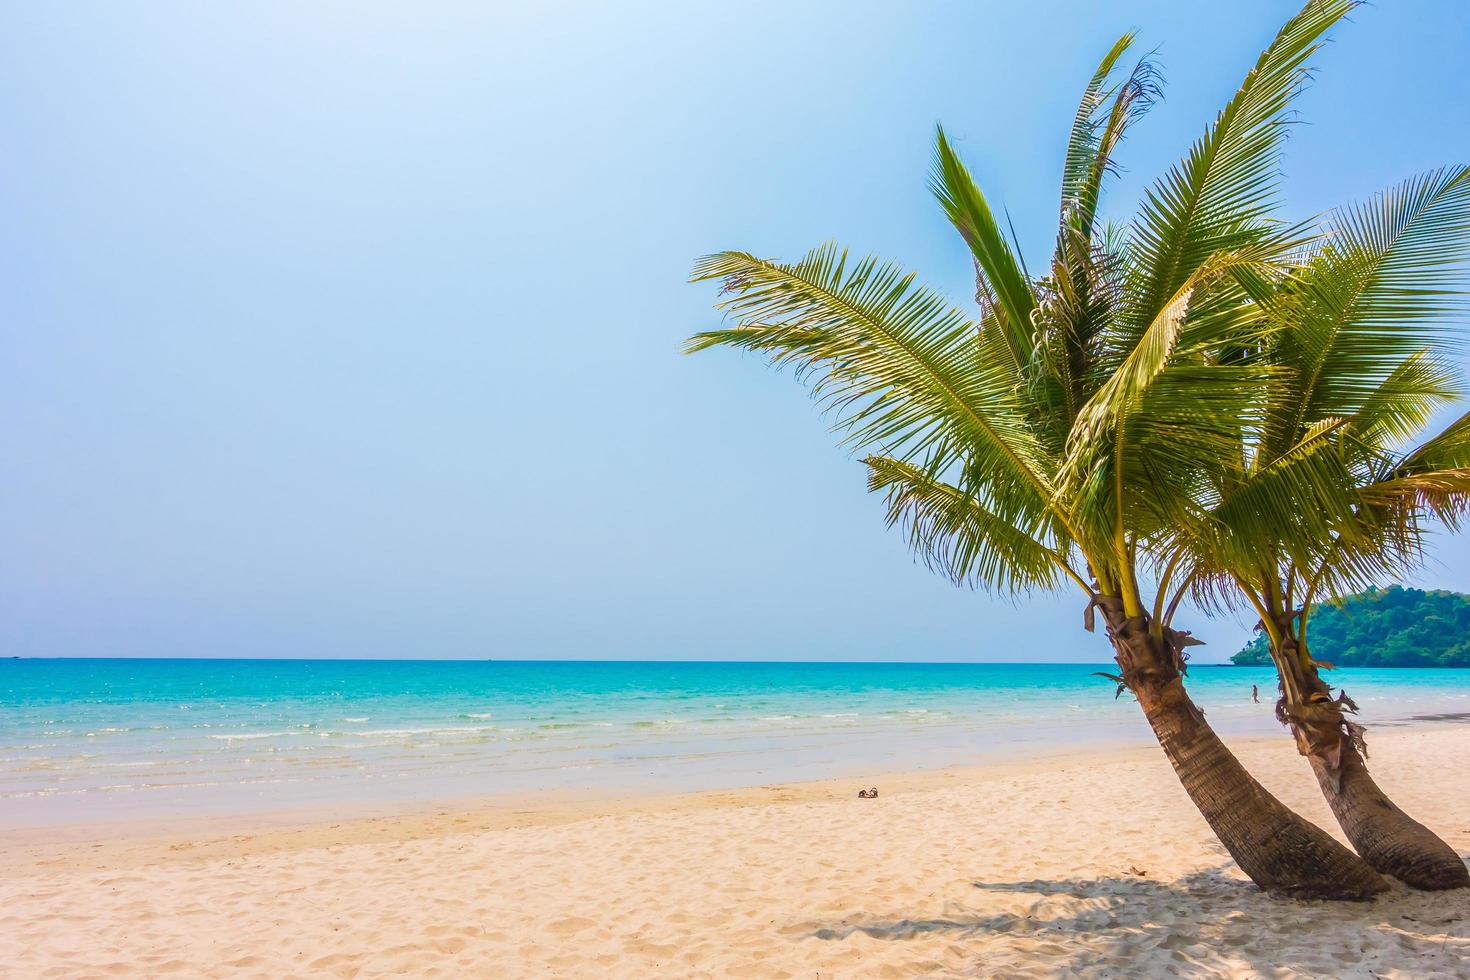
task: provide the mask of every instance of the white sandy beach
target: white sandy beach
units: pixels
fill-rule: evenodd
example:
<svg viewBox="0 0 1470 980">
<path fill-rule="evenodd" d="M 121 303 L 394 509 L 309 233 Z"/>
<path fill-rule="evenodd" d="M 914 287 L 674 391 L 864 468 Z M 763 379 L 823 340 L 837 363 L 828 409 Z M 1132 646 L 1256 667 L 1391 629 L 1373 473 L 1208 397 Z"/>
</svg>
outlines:
<svg viewBox="0 0 1470 980">
<path fill-rule="evenodd" d="M 1150 976 L 1430 978 L 1470 976 L 1470 893 L 1418 894 L 1399 887 L 1373 904 L 1282 902 L 1262 894 L 1245 881 L 1194 810 L 1156 747 L 1140 747 L 1091 756 L 1075 755 L 1019 765 L 875 777 L 879 799 L 857 800 L 858 781 L 772 786 L 732 792 L 609 801 L 495 801 L 427 807 L 420 813 L 329 822 L 316 818 L 250 818 L 250 823 L 12 832 L 5 840 L 0 898 L 0 973 L 15 977 L 194 976 L 686 977 Z M 1373 769 L 1389 793 L 1465 853 L 1470 853 L 1470 782 L 1463 777 L 1470 727 L 1424 725 L 1371 732 Z M 1336 832 L 1303 762 L 1283 737 L 1237 745 L 1249 768 L 1300 812 Z"/>
</svg>

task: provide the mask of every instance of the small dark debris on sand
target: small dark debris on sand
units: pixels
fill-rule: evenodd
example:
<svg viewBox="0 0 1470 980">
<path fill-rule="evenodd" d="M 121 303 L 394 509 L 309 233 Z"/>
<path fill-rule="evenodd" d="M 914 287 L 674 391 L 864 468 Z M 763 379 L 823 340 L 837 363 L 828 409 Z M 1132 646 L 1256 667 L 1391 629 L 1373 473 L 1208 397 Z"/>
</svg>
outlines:
<svg viewBox="0 0 1470 980">
<path fill-rule="evenodd" d="M 878 790 L 875 788 L 870 788 L 868 789 L 860 789 L 858 792 L 858 798 L 865 799 L 872 799 L 878 797 Z"/>
</svg>

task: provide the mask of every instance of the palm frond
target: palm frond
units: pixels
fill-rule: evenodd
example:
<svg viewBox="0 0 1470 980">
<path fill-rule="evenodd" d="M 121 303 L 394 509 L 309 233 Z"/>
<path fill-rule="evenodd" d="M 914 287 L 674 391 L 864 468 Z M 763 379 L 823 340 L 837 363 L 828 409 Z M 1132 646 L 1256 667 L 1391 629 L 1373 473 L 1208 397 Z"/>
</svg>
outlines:
<svg viewBox="0 0 1470 980">
<path fill-rule="evenodd" d="M 1277 420 L 1267 438 L 1266 458 L 1295 439 L 1297 430 L 1319 417 L 1354 415 L 1374 398 L 1381 398 L 1382 387 L 1416 352 L 1441 348 L 1450 335 L 1451 315 L 1465 310 L 1464 293 L 1457 290 L 1470 254 L 1470 167 L 1436 171 L 1408 181 L 1377 196 L 1365 204 L 1337 211 L 1331 232 L 1312 261 L 1284 282 L 1267 304 L 1273 314 L 1293 327 L 1281 333 L 1271 359 L 1292 368 L 1296 377 L 1277 392 Z"/>
<path fill-rule="evenodd" d="M 1034 294 L 1017 255 L 1003 235 L 988 203 L 970 173 L 949 142 L 942 128 L 937 128 L 935 158 L 929 185 L 951 221 L 969 246 L 983 278 L 981 289 L 995 298 L 994 311 L 1017 366 L 1027 361 L 1031 348 L 1031 312 L 1035 304 Z"/>
<path fill-rule="evenodd" d="M 1179 342 L 1194 301 L 1237 267 L 1259 265 L 1260 257 L 1247 252 L 1216 254 L 1195 269 L 1079 412 L 1069 438 L 1061 470 L 1064 493 L 1079 516 L 1079 524 L 1095 528 L 1095 534 L 1113 538 L 1128 521 L 1123 509 L 1130 501 L 1145 504 L 1180 493 L 1178 482 L 1158 483 L 1162 466 L 1181 474 L 1213 468 L 1220 453 L 1231 450 L 1241 419 L 1248 415 L 1271 371 L 1267 368 L 1211 364 L 1197 358 L 1179 360 Z M 1149 398 L 1156 381 L 1168 373 L 1175 382 L 1188 380 L 1187 390 L 1176 385 Z M 1146 434 L 1152 440 L 1153 459 L 1142 453 L 1139 440 Z M 1231 315 L 1228 322 L 1241 327 L 1246 321 Z M 1217 420 L 1229 424 L 1225 432 L 1218 430 Z"/>
<path fill-rule="evenodd" d="M 1073 120 L 1064 159 L 1061 201 L 1061 211 L 1064 216 L 1080 197 L 1093 171 L 1094 162 L 1098 156 L 1100 124 L 1097 115 L 1109 97 L 1107 83 L 1117 63 L 1136 40 L 1136 32 L 1128 32 L 1121 36 L 1103 58 L 1085 87 Z"/>
<path fill-rule="evenodd" d="M 1185 157 L 1147 192 L 1134 227 L 1133 246 L 1140 263 L 1133 320 L 1139 330 L 1152 321 L 1202 263 L 1218 251 L 1238 249 L 1274 236 L 1287 248 L 1295 235 L 1268 222 L 1276 203 L 1280 152 L 1291 102 L 1308 77 L 1308 61 L 1318 49 L 1324 33 L 1356 6 L 1355 0 L 1311 0 L 1286 24 L 1242 82 L 1241 87 L 1203 136 L 1194 143 Z"/>
<path fill-rule="evenodd" d="M 1438 433 L 1405 454 L 1373 482 L 1364 487 L 1360 494 L 1370 507 L 1409 510 L 1431 514 L 1451 529 L 1458 529 L 1470 509 L 1470 412 L 1467 412 Z M 1410 515 L 1399 514 L 1396 519 L 1402 522 L 1410 520 Z"/>
<path fill-rule="evenodd" d="M 1408 474 L 1438 469 L 1470 467 L 1470 411 L 1456 419 L 1437 434 L 1404 455 L 1395 468 L 1397 474 Z"/>
<path fill-rule="evenodd" d="M 1217 562 L 1227 568 L 1246 569 L 1258 565 L 1265 556 L 1288 555 L 1305 567 L 1311 567 L 1327 542 L 1342 538 L 1354 544 L 1362 535 L 1356 510 L 1359 498 L 1349 450 L 1342 432 L 1345 420 L 1331 420 L 1307 433 L 1291 450 L 1250 473 L 1223 498 L 1211 514 L 1213 524 L 1226 532 L 1212 544 Z"/>
<path fill-rule="evenodd" d="M 1063 555 L 1011 520 L 984 506 L 976 496 L 933 476 L 924 469 L 893 458 L 871 456 L 863 459 L 869 470 L 869 491 L 885 493 L 888 526 L 902 525 L 912 548 L 931 570 L 941 571 L 956 584 L 1006 593 L 1034 588 L 1051 589 L 1062 583 L 1066 564 Z"/>
<path fill-rule="evenodd" d="M 1055 389 L 1047 404 L 1062 428 L 1069 427 L 1091 392 L 1098 341 L 1120 305 L 1127 256 L 1125 247 L 1105 234 L 1100 246 L 1095 240 L 1096 218 L 1103 182 L 1113 168 L 1113 154 L 1128 127 L 1158 99 L 1158 71 L 1147 58 L 1139 60 L 1128 77 L 1113 90 L 1103 89 L 1114 63 L 1133 36 L 1125 35 L 1107 56 L 1085 90 L 1069 143 L 1060 220 L 1050 279 L 1038 292 L 1038 308 L 1032 315 L 1036 367 L 1031 383 Z M 1099 113 L 1109 98 L 1113 99 L 1110 111 Z"/>
<path fill-rule="evenodd" d="M 1465 391 L 1456 375 L 1443 361 L 1428 350 L 1419 350 L 1403 359 L 1377 387 L 1363 398 L 1350 419 L 1353 431 L 1365 446 L 1384 453 L 1418 433 L 1430 420 L 1435 410 L 1461 397 Z M 1293 374 L 1288 384 L 1298 376 Z"/>
<path fill-rule="evenodd" d="M 871 257 L 850 264 L 846 252 L 828 244 L 813 251 L 798 263 L 786 265 L 739 252 L 716 253 L 701 260 L 693 272 L 694 281 L 720 280 L 724 290 L 720 308 L 738 321 L 734 327 L 695 334 L 686 348 L 693 351 L 724 345 L 764 353 L 776 364 L 791 364 L 812 378 L 815 391 L 855 448 L 876 448 L 905 460 L 924 457 L 936 472 L 960 463 L 1008 515 L 1040 513 L 1050 508 L 1052 463 L 1034 436 L 1009 369 L 977 358 L 976 325 L 932 291 L 914 284 L 914 275 Z"/>
<path fill-rule="evenodd" d="M 1063 234 L 1082 239 L 1084 253 L 1090 248 L 1104 179 L 1115 170 L 1115 152 L 1129 128 L 1152 108 L 1161 97 L 1161 75 L 1156 64 L 1146 56 L 1138 61 L 1126 79 L 1118 85 L 1109 111 L 1102 117 L 1089 120 L 1088 132 L 1093 135 L 1079 146 L 1069 146 L 1068 169 L 1072 168 L 1082 161 L 1073 161 L 1074 150 L 1088 162 L 1086 168 L 1074 185 L 1070 181 L 1064 181 L 1060 226 Z M 1073 143 L 1079 135 L 1074 128 Z M 1085 94 L 1083 105 L 1089 101 Z"/>
</svg>

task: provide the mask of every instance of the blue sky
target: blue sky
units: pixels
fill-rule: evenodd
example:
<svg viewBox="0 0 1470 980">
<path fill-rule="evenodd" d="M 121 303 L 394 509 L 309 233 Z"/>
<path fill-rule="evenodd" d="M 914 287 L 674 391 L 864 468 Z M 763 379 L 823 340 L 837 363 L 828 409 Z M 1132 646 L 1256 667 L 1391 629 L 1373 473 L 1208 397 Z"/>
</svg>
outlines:
<svg viewBox="0 0 1470 980">
<path fill-rule="evenodd" d="M 682 338 L 714 323 L 710 289 L 684 283 L 695 256 L 726 247 L 789 258 L 829 238 L 900 260 L 963 301 L 970 285 L 967 255 L 924 189 L 934 123 L 943 121 L 992 198 L 1005 203 L 1033 262 L 1049 248 L 1065 130 L 1085 77 L 1117 34 L 1134 27 L 1165 67 L 1167 97 L 1126 143 L 1108 211 L 1127 215 L 1141 188 L 1184 151 L 1296 4 L 1080 1 L 845 3 L 76 5 L 29 2 L 0 6 L 0 541 L 0 655 L 1104 660 L 1104 640 L 1084 633 L 1074 595 L 1007 600 L 956 590 L 916 564 L 800 387 L 752 358 L 724 352 L 682 357 Z M 1470 7 L 1424 0 L 1362 8 L 1322 55 L 1287 156 L 1286 210 L 1304 217 L 1432 167 L 1470 161 L 1465 63 Z M 1422 584 L 1470 590 L 1465 545 L 1444 541 Z M 1196 622 L 1208 659 L 1228 656 L 1248 633 L 1240 622 Z"/>
</svg>

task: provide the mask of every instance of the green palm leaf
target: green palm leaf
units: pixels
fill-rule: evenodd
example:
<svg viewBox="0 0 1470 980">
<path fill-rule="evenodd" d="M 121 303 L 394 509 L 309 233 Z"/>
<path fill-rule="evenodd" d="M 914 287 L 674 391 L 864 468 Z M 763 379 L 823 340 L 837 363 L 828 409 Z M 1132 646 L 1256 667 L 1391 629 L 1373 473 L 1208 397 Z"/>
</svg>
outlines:
<svg viewBox="0 0 1470 980">
<path fill-rule="evenodd" d="M 1157 70 L 1147 59 L 1140 60 L 1114 93 L 1103 88 L 1116 61 L 1133 37 L 1125 35 L 1105 58 L 1084 92 L 1074 123 L 1065 166 L 1061 214 L 1050 283 L 1040 310 L 1032 314 L 1034 339 L 1047 381 L 1057 391 L 1047 404 L 1062 426 L 1070 426 L 1092 389 L 1092 364 L 1099 340 L 1117 309 L 1127 249 L 1105 236 L 1101 247 L 1095 245 L 1096 215 L 1104 179 L 1112 168 L 1112 156 L 1128 127 L 1158 99 Z M 1100 109 L 1111 95 L 1111 110 L 1100 116 Z"/>
<path fill-rule="evenodd" d="M 1061 212 L 1064 217 L 1083 196 L 1092 177 L 1100 146 L 1098 113 L 1108 100 L 1107 83 L 1118 61 L 1134 42 L 1137 34 L 1129 32 L 1121 36 L 1103 58 L 1085 88 L 1074 117 L 1064 159 Z"/>
<path fill-rule="evenodd" d="M 719 306 L 739 322 L 733 328 L 696 333 L 686 349 L 696 351 L 719 345 L 758 351 L 814 376 L 814 388 L 856 448 L 876 447 L 907 460 L 923 455 L 935 472 L 960 464 L 1007 515 L 1036 515 L 1051 508 L 1053 465 L 1032 433 L 1012 372 L 977 358 L 975 324 L 933 292 L 915 285 L 911 274 L 870 257 L 849 265 L 846 252 L 828 244 L 813 251 L 797 264 L 785 265 L 737 252 L 716 253 L 698 262 L 693 281 L 721 280 L 725 297 Z"/>
<path fill-rule="evenodd" d="M 1402 524 L 1415 520 L 1421 511 L 1431 514 L 1452 529 L 1457 529 L 1465 515 L 1470 512 L 1470 412 L 1467 412 L 1437 434 L 1411 450 L 1361 491 L 1364 502 L 1380 511 L 1386 508 L 1396 511 L 1395 520 Z"/>
<path fill-rule="evenodd" d="M 1069 229 L 1082 237 L 1089 249 L 1104 178 L 1112 171 L 1114 153 L 1129 127 L 1146 113 L 1160 98 L 1160 77 L 1156 65 L 1147 58 L 1139 60 L 1126 79 L 1112 90 L 1105 88 L 1117 61 L 1133 42 L 1134 34 L 1130 32 L 1122 36 L 1104 58 L 1086 87 L 1075 116 L 1064 163 L 1060 225 L 1065 233 Z M 1112 103 L 1108 113 L 1100 112 L 1110 99 Z"/>
<path fill-rule="evenodd" d="M 1264 459 L 1292 442 L 1298 429 L 1321 417 L 1355 415 L 1366 407 L 1383 412 L 1402 402 L 1385 398 L 1383 384 L 1406 367 L 1406 359 L 1441 346 L 1449 335 L 1450 315 L 1464 310 L 1463 294 L 1453 290 L 1470 254 L 1470 171 L 1470 167 L 1437 171 L 1405 182 L 1366 203 L 1339 211 L 1323 247 L 1309 264 L 1285 281 L 1268 303 L 1273 315 L 1293 327 L 1280 333 L 1271 356 L 1275 362 L 1292 369 L 1294 377 L 1276 392 L 1276 419 L 1266 442 Z M 1403 388 L 1413 379 L 1404 376 L 1397 387 Z M 1409 368 L 1421 375 L 1430 365 Z M 1390 423 L 1390 428 L 1403 432 L 1403 423 Z"/>
<path fill-rule="evenodd" d="M 1248 252 L 1218 253 L 1195 269 L 1079 412 L 1068 442 L 1060 480 L 1080 526 L 1092 529 L 1094 540 L 1118 538 L 1129 525 L 1128 505 L 1163 520 L 1180 516 L 1181 494 L 1194 474 L 1220 467 L 1222 452 L 1235 459 L 1235 441 L 1255 402 L 1259 402 L 1272 371 L 1264 366 L 1211 364 L 1201 356 L 1181 356 L 1180 343 L 1194 301 L 1237 268 L 1258 268 L 1263 259 Z M 1195 316 L 1195 341 L 1208 334 L 1209 346 L 1219 343 L 1219 321 L 1246 331 L 1263 322 L 1242 317 L 1229 304 L 1214 309 L 1221 317 Z M 1250 338 L 1247 332 L 1229 338 L 1241 344 Z M 1154 388 L 1168 374 L 1175 383 Z"/>
<path fill-rule="evenodd" d="M 981 275 L 980 292 L 994 299 L 993 312 L 1008 343 L 1014 365 L 1019 366 L 1028 360 L 1031 349 L 1031 313 L 1035 305 L 1035 297 L 1018 257 L 1004 237 L 984 196 L 941 129 L 936 132 L 936 153 L 929 185 L 950 219 L 970 247 Z"/>
<path fill-rule="evenodd" d="M 888 526 L 903 525 L 914 550 L 932 570 L 941 571 L 957 584 L 1005 592 L 1034 588 L 1053 589 L 1063 581 L 1065 557 L 1011 520 L 983 505 L 976 496 L 930 475 L 925 469 L 892 458 L 872 456 L 863 459 L 869 470 L 869 490 L 885 494 Z"/>
<path fill-rule="evenodd" d="M 1133 249 L 1140 262 L 1133 322 L 1139 331 L 1149 325 L 1199 266 L 1218 251 L 1238 249 L 1274 237 L 1288 248 L 1294 235 L 1267 222 L 1276 202 L 1280 153 L 1291 101 L 1307 79 L 1309 61 L 1326 31 L 1356 6 L 1355 0 L 1311 0 L 1282 29 L 1245 78 L 1236 94 L 1186 156 L 1148 191 L 1134 226 Z"/>
<path fill-rule="evenodd" d="M 1376 389 L 1363 398 L 1351 418 L 1352 429 L 1365 446 L 1381 452 L 1411 438 L 1429 422 L 1435 410 L 1461 396 L 1464 389 L 1452 371 L 1430 351 L 1422 350 L 1411 354 L 1400 362 Z"/>
</svg>

